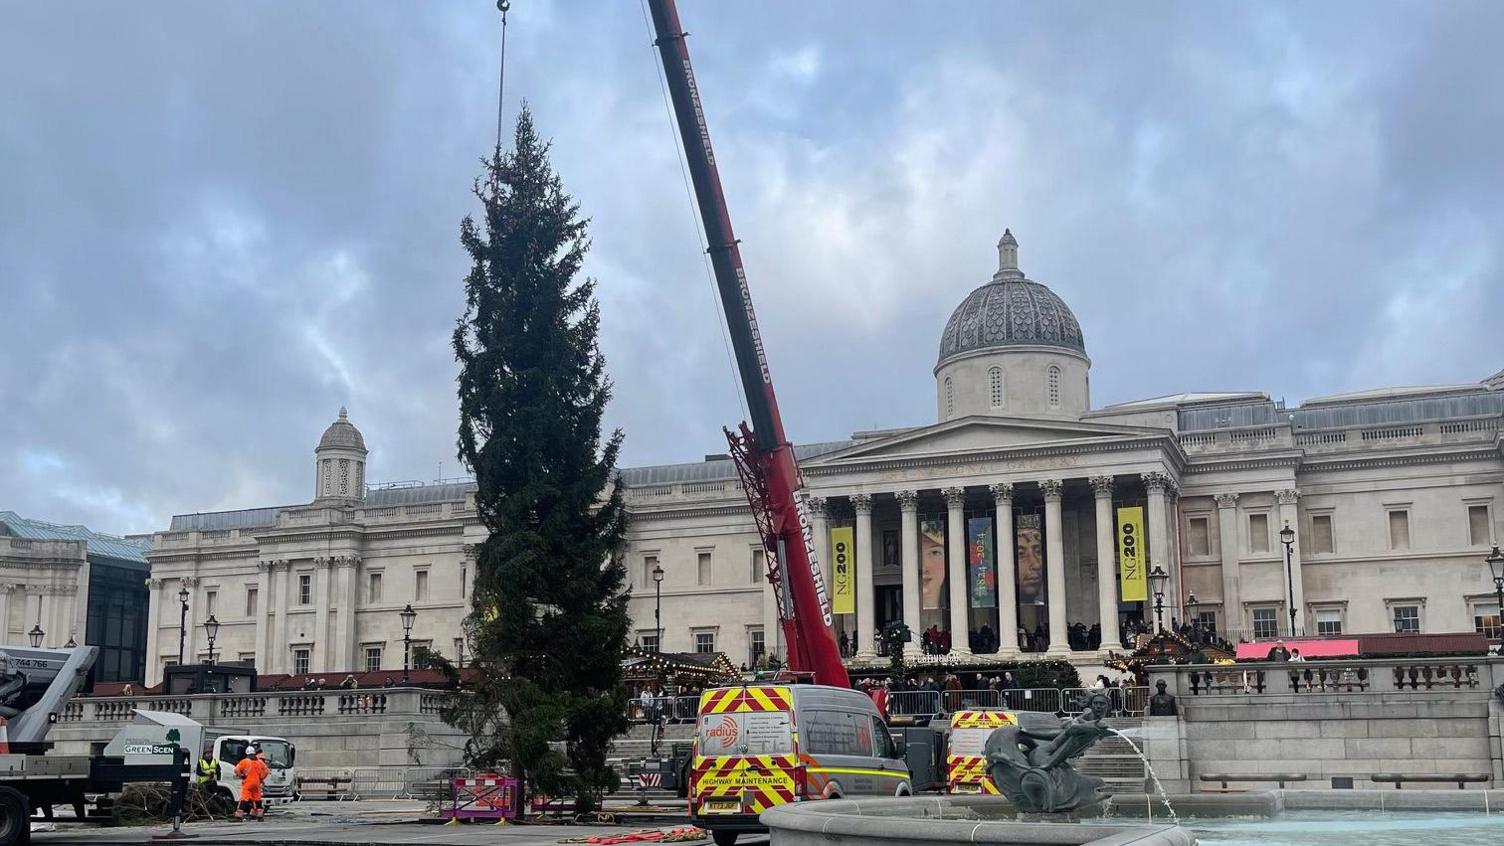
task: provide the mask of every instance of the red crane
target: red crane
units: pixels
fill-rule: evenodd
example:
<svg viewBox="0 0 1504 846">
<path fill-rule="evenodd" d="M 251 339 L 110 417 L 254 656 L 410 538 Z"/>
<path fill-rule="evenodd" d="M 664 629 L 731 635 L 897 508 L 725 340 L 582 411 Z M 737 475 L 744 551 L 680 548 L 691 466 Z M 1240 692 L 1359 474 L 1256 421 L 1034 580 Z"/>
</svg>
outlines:
<svg viewBox="0 0 1504 846">
<path fill-rule="evenodd" d="M 736 239 L 734 235 L 703 110 L 674 0 L 647 0 L 674 111 L 708 244 L 708 250 L 751 420 L 741 424 L 738 431 L 724 430 L 765 549 L 769 581 L 774 585 L 791 671 L 812 673 L 817 684 L 850 686 L 832 628 L 832 604 L 821 568 L 805 494 L 794 451 L 785 434 Z"/>
</svg>

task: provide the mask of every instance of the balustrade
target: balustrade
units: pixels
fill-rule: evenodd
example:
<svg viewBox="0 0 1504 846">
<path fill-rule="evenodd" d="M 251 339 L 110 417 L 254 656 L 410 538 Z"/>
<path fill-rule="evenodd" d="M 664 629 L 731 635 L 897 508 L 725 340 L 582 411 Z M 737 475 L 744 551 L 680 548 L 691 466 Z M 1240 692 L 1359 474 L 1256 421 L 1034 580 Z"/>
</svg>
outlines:
<svg viewBox="0 0 1504 846">
<path fill-rule="evenodd" d="M 1504 682 L 1504 660 L 1480 656 L 1475 658 L 1310 660 L 1302 662 L 1251 662 L 1228 665 L 1161 665 L 1148 668 L 1152 676 L 1175 682 L 1170 689 L 1183 696 L 1257 695 L 1368 694 L 1398 692 L 1437 693 L 1454 693 L 1464 690 L 1488 690 Z"/>
</svg>

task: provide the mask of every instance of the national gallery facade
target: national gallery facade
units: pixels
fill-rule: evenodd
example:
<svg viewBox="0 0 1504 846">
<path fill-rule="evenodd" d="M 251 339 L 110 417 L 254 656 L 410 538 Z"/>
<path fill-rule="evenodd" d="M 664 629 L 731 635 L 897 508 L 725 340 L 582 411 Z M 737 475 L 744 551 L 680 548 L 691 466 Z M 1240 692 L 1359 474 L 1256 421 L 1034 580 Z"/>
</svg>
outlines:
<svg viewBox="0 0 1504 846">
<path fill-rule="evenodd" d="M 855 666 L 877 662 L 877 635 L 889 621 L 902 620 L 916 635 L 933 633 L 962 661 L 972 652 L 1015 658 L 1023 648 L 1097 665 L 1131 621 L 1154 622 L 1154 584 L 1145 575 L 1160 569 L 1164 623 L 1198 620 L 1231 640 L 1399 631 L 1499 633 L 1499 613 L 1485 557 L 1496 540 L 1504 478 L 1504 372 L 1474 383 L 1376 390 L 1317 398 L 1290 409 L 1261 392 L 1187 393 L 1093 408 L 1084 331 L 1062 298 L 1020 270 L 1017 241 L 1005 232 L 995 273 L 961 301 L 939 335 L 934 422 L 797 446 L 841 630 Z M 181 591 L 189 591 L 186 661 L 205 657 L 202 621 L 212 612 L 221 624 L 217 656 L 254 661 L 262 672 L 401 671 L 404 632 L 398 614 L 409 602 L 417 613 L 409 643 L 464 660 L 459 621 L 466 612 L 477 544 L 484 538 L 468 483 L 367 487 L 364 439 L 342 411 L 316 449 L 314 498 L 307 504 L 177 516 L 153 541 L 148 682 L 177 657 Z M 623 469 L 619 477 L 631 518 L 626 548 L 635 641 L 671 652 L 725 652 L 737 664 L 784 652 L 761 546 L 731 460 L 719 455 L 688 463 Z"/>
</svg>

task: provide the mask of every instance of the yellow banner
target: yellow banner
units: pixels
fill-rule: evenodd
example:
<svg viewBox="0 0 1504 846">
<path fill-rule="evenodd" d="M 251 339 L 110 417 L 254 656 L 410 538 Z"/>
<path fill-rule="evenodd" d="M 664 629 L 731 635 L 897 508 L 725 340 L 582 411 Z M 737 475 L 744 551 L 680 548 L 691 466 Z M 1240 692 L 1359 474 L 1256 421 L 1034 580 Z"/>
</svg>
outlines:
<svg viewBox="0 0 1504 846">
<path fill-rule="evenodd" d="M 833 566 L 833 614 L 855 614 L 854 589 L 854 569 L 856 565 L 854 546 L 854 529 L 850 527 L 838 527 L 830 530 Z"/>
<path fill-rule="evenodd" d="M 1147 601 L 1146 557 L 1147 547 L 1144 529 L 1143 507 L 1123 507 L 1117 509 L 1117 529 L 1119 557 L 1121 599 L 1126 602 Z"/>
</svg>

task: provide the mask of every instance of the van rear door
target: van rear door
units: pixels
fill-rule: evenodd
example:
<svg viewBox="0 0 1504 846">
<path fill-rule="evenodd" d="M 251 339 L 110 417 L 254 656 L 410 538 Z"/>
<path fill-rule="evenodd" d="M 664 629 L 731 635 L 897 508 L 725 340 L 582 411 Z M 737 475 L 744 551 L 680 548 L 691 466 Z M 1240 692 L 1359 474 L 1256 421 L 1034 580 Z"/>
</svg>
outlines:
<svg viewBox="0 0 1504 846">
<path fill-rule="evenodd" d="M 697 727 L 693 798 L 695 814 L 703 816 L 758 814 L 774 806 L 793 801 L 796 795 L 797 750 L 794 739 L 791 691 L 781 687 L 718 688 L 702 695 Z"/>
</svg>

